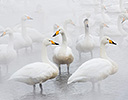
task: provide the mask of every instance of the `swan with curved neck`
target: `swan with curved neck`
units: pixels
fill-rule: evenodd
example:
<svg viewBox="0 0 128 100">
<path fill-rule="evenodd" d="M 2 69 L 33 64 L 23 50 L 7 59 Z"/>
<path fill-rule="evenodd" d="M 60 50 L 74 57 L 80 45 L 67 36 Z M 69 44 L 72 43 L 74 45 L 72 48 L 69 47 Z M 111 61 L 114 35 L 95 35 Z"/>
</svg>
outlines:
<svg viewBox="0 0 128 100">
<path fill-rule="evenodd" d="M 59 28 L 53 36 L 54 37 L 59 34 L 61 34 L 62 38 L 62 42 L 61 46 L 55 48 L 53 57 L 53 61 L 58 65 L 59 69 L 59 76 L 61 73 L 61 69 L 60 65 L 63 64 L 67 64 L 67 71 L 69 75 L 69 67 L 71 63 L 72 63 L 74 59 L 73 54 L 71 48 L 68 47 L 67 42 L 67 38 L 65 32 L 63 28 L 59 27 Z"/>
<path fill-rule="evenodd" d="M 97 82 L 101 82 L 99 81 L 103 80 L 108 77 L 108 76 L 113 74 L 117 72 L 118 68 L 117 64 L 107 56 L 105 49 L 105 45 L 109 43 L 109 44 L 113 44 L 115 45 L 117 44 L 113 42 L 109 37 L 105 36 L 104 36 L 101 41 L 100 50 L 100 58 L 94 58 L 90 60 L 89 60 L 84 63 L 70 76 L 68 80 L 68 84 L 78 82 L 91 82 L 93 86 L 93 90 L 94 88 L 94 84 Z"/>
<path fill-rule="evenodd" d="M 93 57 L 92 51 L 94 47 L 94 41 L 92 37 L 89 33 L 89 30 L 88 19 L 86 19 L 84 20 L 85 30 L 85 37 L 83 38 L 77 38 L 80 40 L 77 40 L 76 47 L 77 51 L 78 49 L 79 55 L 79 59 L 81 59 L 81 53 L 84 52 L 85 53 L 90 52 L 91 53 L 91 57 Z"/>
<path fill-rule="evenodd" d="M 37 62 L 26 65 L 17 71 L 11 76 L 9 80 L 15 80 L 20 82 L 25 83 L 29 85 L 33 85 L 33 89 L 35 93 L 35 85 L 38 84 L 39 84 L 41 90 L 41 94 L 43 90 L 42 85 L 42 83 L 50 79 L 54 78 L 58 75 L 59 71 L 56 65 L 49 60 L 47 54 L 47 46 L 52 44 L 53 45 L 58 45 L 60 44 L 56 43 L 50 39 L 46 38 L 47 39 L 44 39 L 42 47 L 42 61 L 44 62 Z"/>
<path fill-rule="evenodd" d="M 6 44 L 0 45 L 0 56 L 1 54 L 0 59 L 0 64 L 3 64 L 7 66 L 7 73 L 8 71 L 8 65 L 16 58 L 17 54 L 14 48 L 14 43 L 13 42 L 14 38 L 12 32 L 10 28 L 6 28 L 1 36 L 2 37 L 7 34 L 9 35 L 9 39 L 8 44 L 7 46 Z"/>
</svg>

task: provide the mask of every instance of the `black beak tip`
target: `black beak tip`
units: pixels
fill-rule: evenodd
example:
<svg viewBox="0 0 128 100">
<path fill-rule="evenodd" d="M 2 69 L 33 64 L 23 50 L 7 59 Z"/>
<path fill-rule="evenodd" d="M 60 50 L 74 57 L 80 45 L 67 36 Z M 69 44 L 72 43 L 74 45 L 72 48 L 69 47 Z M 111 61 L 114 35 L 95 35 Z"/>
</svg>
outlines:
<svg viewBox="0 0 128 100">
<path fill-rule="evenodd" d="M 55 45 L 59 45 L 59 43 L 55 43 Z"/>
<path fill-rule="evenodd" d="M 115 45 L 117 45 L 117 43 L 113 42 L 111 42 Z"/>
<path fill-rule="evenodd" d="M 57 35 L 55 34 L 51 37 L 55 37 Z"/>
</svg>

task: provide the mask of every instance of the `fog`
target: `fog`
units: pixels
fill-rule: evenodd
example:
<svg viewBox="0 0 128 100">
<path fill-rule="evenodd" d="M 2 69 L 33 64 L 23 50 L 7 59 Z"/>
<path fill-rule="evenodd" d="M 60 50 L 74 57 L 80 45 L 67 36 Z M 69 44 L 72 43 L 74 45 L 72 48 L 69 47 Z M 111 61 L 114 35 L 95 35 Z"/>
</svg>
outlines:
<svg viewBox="0 0 128 100">
<path fill-rule="evenodd" d="M 5 28 L 9 27 L 15 30 L 17 25 L 21 25 L 21 18 L 24 14 L 28 15 L 34 19 L 26 22 L 27 26 L 33 28 L 37 30 L 46 37 L 50 38 L 57 41 L 56 39 L 51 36 L 55 33 L 53 26 L 54 24 L 58 24 L 59 26 L 63 26 L 66 19 L 71 19 L 75 25 L 67 24 L 67 31 L 68 35 L 71 40 L 71 44 L 69 43 L 74 55 L 74 60 L 70 67 L 70 75 L 83 63 L 91 58 L 90 53 L 82 53 L 82 58 L 79 62 L 79 56 L 77 51 L 75 47 L 77 38 L 79 35 L 84 34 L 84 26 L 83 22 L 85 18 L 89 18 L 90 34 L 98 36 L 99 32 L 99 27 L 100 23 L 104 21 L 110 28 L 103 28 L 103 33 L 108 36 L 118 44 L 117 46 L 112 46 L 114 45 L 107 46 L 106 51 L 109 57 L 117 63 L 119 68 L 117 73 L 110 76 L 101 82 L 101 89 L 99 93 L 96 86 L 95 91 L 91 91 L 92 86 L 90 82 L 82 83 L 78 83 L 67 85 L 67 81 L 69 77 L 66 71 L 66 65 L 62 65 L 62 74 L 59 78 L 57 77 L 51 80 L 46 81 L 43 85 L 43 94 L 40 94 L 40 90 L 38 84 L 36 87 L 36 94 L 33 93 L 33 87 L 29 85 L 11 80 L 11 81 L 8 80 L 11 75 L 19 69 L 28 64 L 35 62 L 42 62 L 41 55 L 42 47 L 42 43 L 32 43 L 33 49 L 28 48 L 28 50 L 23 49 L 19 50 L 18 55 L 8 66 L 8 73 L 6 70 L 6 66 L 1 64 L 0 87 L 0 100 L 79 100 L 128 100 L 128 61 L 128 36 L 127 38 L 128 32 L 128 20 L 121 24 L 121 27 L 117 25 L 119 15 L 123 13 L 121 11 L 119 8 L 119 0 L 103 0 L 103 3 L 106 8 L 105 13 L 108 17 L 102 18 L 101 13 L 100 2 L 101 0 L 0 0 L 0 32 L 4 30 Z M 53 53 L 53 49 L 57 46 L 47 46 L 48 53 L 48 57 L 52 62 Z M 0 45 L 8 43 L 8 34 L 4 37 L 0 37 Z M 93 51 L 94 59 L 100 56 L 99 52 L 99 48 L 95 48 Z M 128 9 L 128 0 L 122 0 L 123 4 L 123 8 Z M 110 7 L 114 7 L 112 8 L 116 10 L 110 10 Z M 62 36 L 57 36 L 60 37 Z"/>
</svg>

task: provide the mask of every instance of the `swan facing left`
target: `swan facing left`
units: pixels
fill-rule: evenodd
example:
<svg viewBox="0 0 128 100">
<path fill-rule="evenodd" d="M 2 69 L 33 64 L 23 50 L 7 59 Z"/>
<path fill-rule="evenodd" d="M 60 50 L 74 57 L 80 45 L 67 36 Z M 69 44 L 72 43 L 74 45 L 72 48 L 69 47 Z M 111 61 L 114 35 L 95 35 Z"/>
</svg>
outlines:
<svg viewBox="0 0 128 100">
<path fill-rule="evenodd" d="M 42 61 L 44 62 L 37 62 L 26 65 L 17 71 L 11 76 L 9 80 L 15 80 L 20 82 L 25 83 L 29 85 L 33 85 L 33 90 L 35 93 L 35 85 L 38 84 L 39 84 L 41 90 L 41 94 L 43 90 L 42 85 L 42 83 L 50 79 L 54 78 L 58 75 L 59 71 L 57 66 L 48 59 L 47 52 L 47 48 L 46 48 L 47 46 L 52 44 L 53 45 L 59 45 L 59 44 L 47 38 L 45 39 L 44 39 L 42 47 Z"/>
<path fill-rule="evenodd" d="M 61 73 L 61 69 L 60 65 L 63 64 L 67 64 L 67 71 L 69 75 L 69 67 L 71 63 L 72 63 L 74 59 L 74 54 L 73 56 L 72 50 L 69 46 L 68 48 L 67 42 L 67 38 L 64 30 L 62 27 L 59 27 L 55 34 L 52 36 L 54 37 L 58 35 L 59 34 L 61 34 L 62 38 L 62 42 L 61 46 L 55 48 L 53 57 L 53 61 L 58 65 L 59 69 L 59 76 Z"/>
<path fill-rule="evenodd" d="M 0 47 L 0 64 L 8 66 L 7 67 L 7 73 L 8 71 L 8 67 L 9 63 L 11 63 L 17 56 L 16 50 L 14 48 L 13 39 L 14 41 L 12 32 L 10 28 L 6 28 L 3 33 L 0 37 L 2 37 L 6 35 L 9 35 L 9 38 L 8 45 L 4 44 L 1 44 Z"/>
</svg>

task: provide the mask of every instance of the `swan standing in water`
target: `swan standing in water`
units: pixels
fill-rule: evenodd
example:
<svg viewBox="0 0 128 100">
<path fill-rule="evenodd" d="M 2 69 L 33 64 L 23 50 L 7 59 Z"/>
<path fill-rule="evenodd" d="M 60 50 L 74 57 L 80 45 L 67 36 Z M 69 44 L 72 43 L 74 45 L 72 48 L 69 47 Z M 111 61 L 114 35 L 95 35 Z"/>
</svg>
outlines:
<svg viewBox="0 0 128 100">
<path fill-rule="evenodd" d="M 35 92 L 35 85 L 38 84 L 39 84 L 41 90 L 41 94 L 43 90 L 42 85 L 42 83 L 50 79 L 54 78 L 58 75 L 59 71 L 56 65 L 49 60 L 47 54 L 47 48 L 46 48 L 47 46 L 52 44 L 55 45 L 59 45 L 59 44 L 54 42 L 51 40 L 46 38 L 45 40 L 44 38 L 42 49 L 42 61 L 44 62 L 37 62 L 29 64 L 23 67 L 17 71 L 11 76 L 9 80 L 14 80 L 25 83 L 29 85 L 33 85 L 33 89 Z"/>
<path fill-rule="evenodd" d="M 81 53 L 84 52 L 85 53 L 90 52 L 91 54 L 92 59 L 93 58 L 93 54 L 92 51 L 94 48 L 94 42 L 93 38 L 89 33 L 88 19 L 86 19 L 84 20 L 85 30 L 85 37 L 83 38 L 81 38 L 81 35 L 78 39 L 76 45 L 76 49 L 78 50 L 79 54 L 79 59 L 81 59 Z"/>
<path fill-rule="evenodd" d="M 62 38 L 62 42 L 61 46 L 55 48 L 53 57 L 53 61 L 58 65 L 59 69 L 59 75 L 61 75 L 61 66 L 59 65 L 63 64 L 67 64 L 67 71 L 69 75 L 69 67 L 72 62 L 73 62 L 74 58 L 71 48 L 70 49 L 67 45 L 67 38 L 65 33 L 63 29 L 64 28 L 59 27 L 58 31 L 56 31 L 56 33 L 52 36 L 54 37 L 59 34 L 61 34 Z"/>
<path fill-rule="evenodd" d="M 9 29 L 11 28 L 6 28 L 6 29 L 1 36 L 2 37 L 6 35 L 7 33 L 9 36 L 9 38 L 8 45 L 4 44 L 1 44 L 0 47 L 0 64 L 5 65 L 7 66 L 7 73 L 8 71 L 8 65 L 17 57 L 17 54 L 14 48 L 13 40 L 14 38 L 11 30 Z"/>
<path fill-rule="evenodd" d="M 117 64 L 108 57 L 105 50 L 105 45 L 109 43 L 109 44 L 113 44 L 115 45 L 117 44 L 113 42 L 109 37 L 105 36 L 104 36 L 101 41 L 100 52 L 100 54 L 101 58 L 95 58 L 88 61 L 87 61 L 80 66 L 69 78 L 68 80 L 68 84 L 78 82 L 91 82 L 93 86 L 93 90 L 94 89 L 94 85 L 95 83 L 100 81 L 106 78 L 110 75 L 111 75 L 117 72 L 118 69 Z"/>
</svg>

